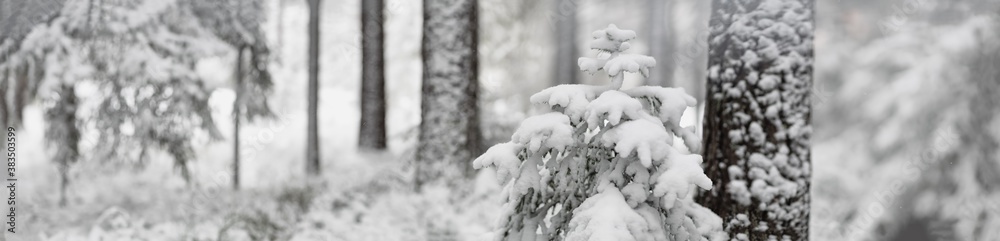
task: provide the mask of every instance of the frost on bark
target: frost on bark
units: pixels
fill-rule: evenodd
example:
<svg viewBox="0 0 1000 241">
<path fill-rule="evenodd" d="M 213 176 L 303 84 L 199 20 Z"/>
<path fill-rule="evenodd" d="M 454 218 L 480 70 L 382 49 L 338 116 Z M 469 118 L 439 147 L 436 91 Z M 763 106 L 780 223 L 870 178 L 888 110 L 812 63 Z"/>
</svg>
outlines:
<svg viewBox="0 0 1000 241">
<path fill-rule="evenodd" d="M 361 115 L 359 135 L 359 147 L 363 149 L 376 150 L 384 150 L 386 146 L 386 126 L 385 121 L 386 109 L 384 64 L 383 29 L 383 0 L 365 0 L 361 2 L 362 14 L 361 18 L 362 40 L 362 63 Z"/>
<path fill-rule="evenodd" d="M 750 0 L 744 1 L 714 0 L 710 24 L 707 110 L 704 129 L 706 172 L 715 182 L 713 190 L 700 194 L 698 201 L 718 214 L 723 219 L 725 228 L 732 238 L 740 240 L 766 240 L 770 238 L 797 240 L 808 240 L 809 192 L 811 171 L 809 141 L 811 134 L 810 118 L 811 114 L 810 97 L 813 51 L 812 42 L 813 2 L 809 0 Z"/>
<path fill-rule="evenodd" d="M 471 174 L 473 171 L 469 161 L 480 152 L 480 135 L 477 102 L 477 74 L 478 70 L 477 49 L 477 2 L 473 0 L 429 0 L 424 2 L 424 19 L 422 44 L 423 74 L 420 130 L 416 155 L 417 169 L 416 179 L 418 187 L 424 183 L 440 180 L 455 180 Z"/>
</svg>

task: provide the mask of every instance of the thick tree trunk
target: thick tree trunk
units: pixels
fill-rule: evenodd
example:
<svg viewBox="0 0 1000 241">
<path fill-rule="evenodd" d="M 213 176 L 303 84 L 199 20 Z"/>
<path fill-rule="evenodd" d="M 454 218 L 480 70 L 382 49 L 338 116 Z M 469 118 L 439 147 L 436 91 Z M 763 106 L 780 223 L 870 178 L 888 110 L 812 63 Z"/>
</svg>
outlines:
<svg viewBox="0 0 1000 241">
<path fill-rule="evenodd" d="M 320 173 L 319 140 L 318 136 L 319 132 L 318 127 L 318 113 L 319 63 L 318 59 L 319 55 L 319 28 L 320 0 L 308 0 L 310 13 L 308 27 L 308 33 L 309 37 L 308 44 L 308 84 L 308 125 L 307 136 L 306 173 L 314 177 Z"/>
<path fill-rule="evenodd" d="M 235 66 L 234 83 L 235 98 L 233 104 L 233 168 L 232 182 L 234 190 L 238 190 L 240 185 L 240 127 L 241 121 L 240 119 L 243 114 L 241 110 L 243 105 L 242 101 L 244 93 L 244 73 L 243 69 L 244 61 L 244 47 L 239 47 Z"/>
<path fill-rule="evenodd" d="M 359 145 L 360 149 L 377 150 L 384 150 L 386 146 L 386 126 L 385 122 L 386 108 L 386 102 L 384 81 L 385 77 L 384 72 L 383 0 L 362 0 L 361 28 L 362 32 L 362 78 L 361 101 L 361 115 L 359 135 Z"/>
<path fill-rule="evenodd" d="M 421 109 L 422 115 L 416 157 L 417 167 L 416 182 L 418 189 L 422 184 L 438 180 L 447 180 L 455 183 L 474 174 L 471 164 L 472 159 L 481 152 L 481 139 L 477 101 L 478 84 L 477 31 L 477 2 L 473 0 L 426 0 L 424 4 L 424 20 L 422 46 L 423 70 L 422 97 Z"/>
<path fill-rule="evenodd" d="M 716 212 L 723 220 L 725 230 L 734 238 L 746 237 L 750 240 L 786 239 L 795 240 L 808 240 L 809 196 L 811 170 L 809 141 L 811 134 L 810 90 L 812 86 L 813 35 L 813 4 L 812 0 L 744 1 L 715 0 L 710 23 L 707 107 L 704 129 L 706 172 L 714 182 L 714 188 L 698 196 L 698 202 Z"/>
<path fill-rule="evenodd" d="M 656 59 L 657 63 L 655 68 L 653 68 L 648 79 L 647 85 L 664 86 L 670 87 L 675 85 L 673 78 L 675 66 L 675 50 L 676 38 L 673 26 L 671 11 L 676 0 L 647 0 L 648 6 L 647 12 L 650 49 L 650 55 Z"/>
<path fill-rule="evenodd" d="M 554 60 L 554 68 L 553 72 L 555 84 L 579 84 L 579 79 L 578 74 L 580 71 L 577 65 L 577 60 L 580 56 L 577 41 L 578 21 L 577 16 L 580 0 L 555 0 L 555 25 L 556 35 L 555 39 L 556 53 Z"/>
</svg>

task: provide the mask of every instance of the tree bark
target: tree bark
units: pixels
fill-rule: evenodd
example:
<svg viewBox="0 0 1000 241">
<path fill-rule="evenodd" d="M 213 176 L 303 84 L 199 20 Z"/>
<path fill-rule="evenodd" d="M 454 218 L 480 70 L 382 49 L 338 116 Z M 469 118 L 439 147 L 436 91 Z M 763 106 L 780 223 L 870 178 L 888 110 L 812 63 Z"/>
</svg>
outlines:
<svg viewBox="0 0 1000 241">
<path fill-rule="evenodd" d="M 0 124 L 3 124 L 2 128 L 5 129 L 9 126 L 9 116 L 7 100 L 7 96 L 10 96 L 8 90 L 8 75 L 10 74 L 10 70 L 6 69 L 0 69 L 0 93 L 4 94 L 0 98 Z"/>
<path fill-rule="evenodd" d="M 309 5 L 310 15 L 309 14 L 308 33 L 309 38 L 308 43 L 308 107 L 308 128 L 307 132 L 306 171 L 310 176 L 317 176 L 320 172 L 320 160 L 318 131 L 318 113 L 319 63 L 318 59 L 319 55 L 319 40 L 320 0 L 307 0 Z"/>
<path fill-rule="evenodd" d="M 811 113 L 810 92 L 812 87 L 813 33 L 813 0 L 743 1 L 714 0 L 710 24 L 707 108 L 705 113 L 704 152 L 706 174 L 714 181 L 714 188 L 698 196 L 697 201 L 717 213 L 723 220 L 725 230 L 734 238 L 745 235 L 750 240 L 786 239 L 795 240 L 808 240 L 811 165 L 810 160 Z"/>
<path fill-rule="evenodd" d="M 676 38 L 673 26 L 671 11 L 676 0 L 647 0 L 648 6 L 647 12 L 650 49 L 650 55 L 656 59 L 657 63 L 651 72 L 646 85 L 665 86 L 669 87 L 675 85 L 673 78 L 675 66 L 675 50 Z"/>
<path fill-rule="evenodd" d="M 359 135 L 359 148 L 369 150 L 384 150 L 386 146 L 386 126 L 385 122 L 386 108 L 384 64 L 383 0 L 362 0 L 361 28 L 362 32 L 362 78 L 361 101 L 361 115 Z"/>
<path fill-rule="evenodd" d="M 75 114 L 78 107 L 78 102 L 75 93 L 75 89 L 73 85 L 64 83 L 57 87 L 56 93 L 58 97 L 55 102 L 55 105 L 46 111 L 45 116 L 47 127 L 45 135 L 48 145 L 55 147 L 55 151 L 52 156 L 57 164 L 60 177 L 60 182 L 59 205 L 64 207 L 67 203 L 66 191 L 69 184 L 69 176 L 68 178 L 70 164 L 76 162 L 79 156 L 78 144 L 80 137 L 80 132 L 76 125 L 77 121 Z"/>
<path fill-rule="evenodd" d="M 580 56 L 577 44 L 578 26 L 577 14 L 580 0 L 556 0 L 555 3 L 555 24 L 556 36 L 555 40 L 556 52 L 554 63 L 553 79 L 557 85 L 562 84 L 579 84 L 579 68 L 577 65 L 577 60 Z"/>
<path fill-rule="evenodd" d="M 428 0 L 424 2 L 424 19 L 422 45 L 423 71 L 421 112 L 422 112 L 416 159 L 417 165 L 416 184 L 418 188 L 425 183 L 446 180 L 454 183 L 469 177 L 474 173 L 471 163 L 473 157 L 481 152 L 481 139 L 477 101 L 478 84 L 477 23 L 477 2 L 473 0 Z"/>
<path fill-rule="evenodd" d="M 30 63 L 26 60 L 25 64 L 19 65 L 15 68 L 15 77 L 13 80 L 13 96 L 11 106 L 8 113 L 10 113 L 8 120 L 10 126 L 19 127 L 22 121 L 24 108 L 27 102 L 28 96 L 28 87 L 30 72 Z"/>
<path fill-rule="evenodd" d="M 243 87 L 244 77 L 243 73 L 244 57 L 244 53 L 245 47 L 239 47 L 235 66 L 234 83 L 235 98 L 233 104 L 233 167 L 233 186 L 234 190 L 238 190 L 240 185 L 240 127 L 241 121 L 240 117 L 244 114 L 241 111 L 244 86 Z"/>
</svg>

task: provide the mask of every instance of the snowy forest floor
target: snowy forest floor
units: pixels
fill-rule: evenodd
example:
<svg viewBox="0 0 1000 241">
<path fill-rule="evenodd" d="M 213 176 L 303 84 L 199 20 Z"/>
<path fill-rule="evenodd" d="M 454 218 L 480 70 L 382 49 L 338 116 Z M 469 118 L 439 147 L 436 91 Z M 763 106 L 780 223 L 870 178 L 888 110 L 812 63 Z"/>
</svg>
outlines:
<svg viewBox="0 0 1000 241">
<path fill-rule="evenodd" d="M 321 114 L 321 126 L 334 135 L 321 135 L 322 151 L 322 175 L 308 184 L 304 176 L 304 113 L 290 108 L 277 118 L 248 125 L 242 130 L 243 159 L 241 165 L 241 190 L 233 191 L 230 173 L 232 162 L 231 124 L 227 116 L 227 91 L 223 90 L 213 96 L 214 111 L 225 139 L 197 145 L 198 160 L 190 164 L 193 180 L 185 182 L 171 160 L 160 152 L 144 162 L 116 163 L 99 160 L 83 160 L 73 165 L 67 190 L 68 206 L 59 206 L 59 175 L 55 163 L 47 160 L 43 142 L 44 124 L 41 111 L 35 106 L 27 109 L 25 125 L 18 130 L 20 149 L 17 234 L 6 236 L 14 240 L 487 240 L 500 204 L 500 190 L 492 171 L 483 171 L 469 183 L 470 190 L 456 191 L 440 186 L 429 186 L 419 193 L 414 191 L 408 157 L 412 156 L 412 126 L 403 118 L 391 119 L 390 137 L 393 148 L 383 153 L 360 153 L 354 148 L 357 120 L 336 117 L 335 113 Z M 346 109 L 356 108 L 350 92 L 332 88 L 322 106 Z M 99 145 L 85 137 L 82 146 Z"/>
<path fill-rule="evenodd" d="M 361 155 L 354 156 L 357 161 L 336 163 L 328 162 L 321 181 L 308 185 L 300 179 L 262 188 L 233 191 L 227 178 L 218 185 L 202 183 L 188 185 L 169 175 L 169 166 L 134 172 L 129 171 L 109 172 L 73 182 L 70 193 L 70 205 L 63 207 L 58 206 L 58 197 L 47 190 L 58 190 L 54 187 L 38 188 L 56 183 L 37 182 L 32 178 L 22 181 L 31 193 L 22 205 L 18 240 L 333 240 L 478 240 L 487 237 L 499 203 L 499 188 L 490 172 L 481 172 L 469 193 L 459 193 L 440 186 L 427 187 L 420 193 L 413 191 L 405 162 L 392 155 Z M 44 178 L 56 175 L 39 173 L 31 176 Z"/>
</svg>

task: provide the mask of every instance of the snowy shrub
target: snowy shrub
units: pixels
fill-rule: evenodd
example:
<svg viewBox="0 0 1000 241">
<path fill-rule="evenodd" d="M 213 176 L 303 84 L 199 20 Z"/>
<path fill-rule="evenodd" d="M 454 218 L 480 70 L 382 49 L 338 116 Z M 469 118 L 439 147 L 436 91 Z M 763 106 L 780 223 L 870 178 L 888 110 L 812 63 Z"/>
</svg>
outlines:
<svg viewBox="0 0 1000 241">
<path fill-rule="evenodd" d="M 596 58 L 579 58 L 580 69 L 590 74 L 604 70 L 612 81 L 611 86 L 561 85 L 546 89 L 530 97 L 532 103 L 550 106 L 555 111 L 524 119 L 509 142 L 496 145 L 474 161 L 474 168 L 496 167 L 498 181 L 504 185 L 502 196 L 505 202 L 494 234 L 496 240 L 584 240 L 588 241 L 659 240 L 719 240 L 727 238 L 721 230 L 721 219 L 709 210 L 691 201 L 694 186 L 710 190 L 713 182 L 702 172 L 700 155 L 683 153 L 674 147 L 675 136 L 682 138 L 688 149 L 698 152 L 701 138 L 678 124 L 684 109 L 695 106 L 695 100 L 681 89 L 646 86 L 620 91 L 625 72 L 647 74 L 656 61 L 648 56 L 621 53 L 630 47 L 629 40 L 635 39 L 635 32 L 611 26 L 594 32 L 591 48 L 600 51 Z"/>
</svg>

